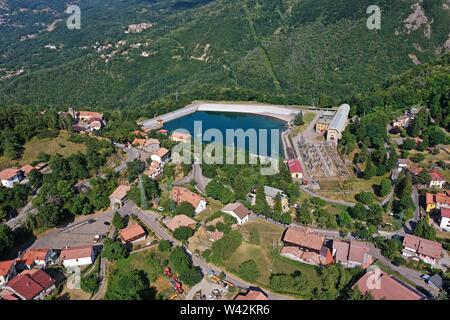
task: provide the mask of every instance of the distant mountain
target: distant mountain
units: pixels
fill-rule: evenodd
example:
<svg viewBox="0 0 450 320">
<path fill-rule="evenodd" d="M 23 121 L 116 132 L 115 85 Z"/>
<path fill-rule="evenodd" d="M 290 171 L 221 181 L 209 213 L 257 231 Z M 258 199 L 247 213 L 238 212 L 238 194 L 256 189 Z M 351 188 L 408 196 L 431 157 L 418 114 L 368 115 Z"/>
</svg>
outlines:
<svg viewBox="0 0 450 320">
<path fill-rule="evenodd" d="M 367 30 L 367 8 L 374 3 L 370 0 L 91 0 L 67 1 L 45 0 L 0 0 L 0 104 L 26 104 L 40 106 L 65 106 L 138 107 L 148 104 L 154 99 L 170 95 L 193 98 L 222 98 L 247 99 L 263 96 L 282 102 L 330 104 L 381 84 L 385 79 L 450 51 L 450 0 L 381 0 L 377 2 L 381 9 L 381 30 Z M 81 8 L 81 30 L 68 30 L 65 22 L 68 16 L 63 9 L 69 4 L 78 4 Z"/>
</svg>

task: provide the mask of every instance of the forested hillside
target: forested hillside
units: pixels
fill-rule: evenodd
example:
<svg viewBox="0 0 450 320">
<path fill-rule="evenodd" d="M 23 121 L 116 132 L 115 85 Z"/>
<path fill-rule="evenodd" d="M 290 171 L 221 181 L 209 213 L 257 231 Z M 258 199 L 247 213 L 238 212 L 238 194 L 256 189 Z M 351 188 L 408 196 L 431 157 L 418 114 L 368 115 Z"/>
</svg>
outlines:
<svg viewBox="0 0 450 320">
<path fill-rule="evenodd" d="M 367 8 L 374 1 L 366 0 L 134 0 L 81 0 L 69 3 L 81 6 L 81 30 L 66 29 L 65 1 L 37 0 L 11 0 L 2 2 L 0 9 L 0 103 L 4 105 L 17 104 L 65 108 L 69 105 L 108 108 L 138 107 L 149 106 L 153 99 L 170 96 L 185 100 L 200 99 L 255 99 L 280 103 L 289 103 L 331 105 L 381 84 L 390 76 L 403 72 L 417 64 L 425 63 L 450 50 L 450 0 L 405 0 L 401 1 L 383 0 L 377 3 L 382 11 L 381 30 L 367 30 Z M 128 25 L 146 23 L 145 30 L 133 32 Z"/>
</svg>

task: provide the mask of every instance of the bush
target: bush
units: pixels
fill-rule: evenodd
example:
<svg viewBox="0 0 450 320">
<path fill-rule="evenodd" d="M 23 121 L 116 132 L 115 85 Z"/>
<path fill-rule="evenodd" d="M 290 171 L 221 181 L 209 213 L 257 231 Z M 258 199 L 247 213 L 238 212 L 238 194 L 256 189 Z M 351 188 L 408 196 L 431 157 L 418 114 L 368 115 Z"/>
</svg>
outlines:
<svg viewBox="0 0 450 320">
<path fill-rule="evenodd" d="M 375 200 L 375 196 L 373 193 L 369 192 L 361 192 L 357 194 L 356 193 L 355 199 L 359 202 L 366 205 L 373 203 Z"/>
<path fill-rule="evenodd" d="M 105 239 L 102 252 L 102 256 L 109 260 L 119 260 L 127 257 L 127 251 L 125 245 L 124 245 L 119 241 L 113 241 L 112 239 L 108 238 L 106 239 Z"/>
<path fill-rule="evenodd" d="M 88 293 L 94 294 L 98 290 L 100 283 L 98 275 L 94 273 L 85 276 L 81 278 L 81 289 L 84 291 Z"/>
</svg>

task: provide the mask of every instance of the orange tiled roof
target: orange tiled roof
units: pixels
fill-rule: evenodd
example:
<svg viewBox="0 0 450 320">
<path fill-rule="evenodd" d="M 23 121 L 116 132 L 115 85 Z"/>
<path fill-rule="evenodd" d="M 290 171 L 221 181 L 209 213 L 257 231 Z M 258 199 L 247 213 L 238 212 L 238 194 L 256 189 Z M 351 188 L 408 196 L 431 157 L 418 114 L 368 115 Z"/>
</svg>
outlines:
<svg viewBox="0 0 450 320">
<path fill-rule="evenodd" d="M 127 242 L 133 239 L 140 238 L 146 235 L 145 230 L 138 224 L 133 224 L 121 230 L 120 231 L 120 236 L 123 241 Z"/>
<path fill-rule="evenodd" d="M 166 224 L 167 228 L 171 230 L 172 231 L 174 231 L 180 227 L 190 227 L 197 224 L 197 221 L 196 221 L 189 217 L 185 215 L 178 215 L 174 217 Z"/>
<path fill-rule="evenodd" d="M 36 260 L 40 261 L 44 261 L 49 251 L 49 249 L 45 248 L 47 249 L 31 249 L 27 250 L 21 258 L 21 259 L 27 266 L 31 266 Z"/>
<path fill-rule="evenodd" d="M 355 285 L 364 294 L 368 292 L 372 295 L 375 300 L 425 300 L 425 297 L 420 293 L 407 285 L 396 278 L 385 273 L 381 271 L 378 276 L 374 271 L 370 271 L 365 274 Z M 372 286 L 372 285 L 379 280 L 379 286 Z M 374 277 L 378 277 L 375 280 Z"/>
<path fill-rule="evenodd" d="M 93 247 L 89 245 L 86 246 L 72 247 L 70 247 L 66 248 L 61 251 L 60 257 L 62 261 L 66 260 L 79 259 L 89 257 L 91 257 L 92 253 Z"/>
<path fill-rule="evenodd" d="M 174 186 L 172 190 L 172 199 L 177 203 L 187 202 L 191 204 L 195 209 L 199 205 L 200 201 L 204 200 L 204 198 L 195 193 L 194 193 L 187 189 L 183 187 Z"/>
<path fill-rule="evenodd" d="M 9 168 L 2 170 L 0 173 L 0 179 L 3 180 L 8 180 L 12 178 L 17 175 L 20 171 L 20 169 L 16 168 Z"/>
<path fill-rule="evenodd" d="M 436 259 L 438 259 L 442 252 L 442 245 L 441 243 L 429 240 L 412 235 L 407 234 L 404 238 L 403 243 L 403 247 L 407 247 L 416 250 L 420 254 Z"/>
<path fill-rule="evenodd" d="M 126 185 L 121 185 L 116 188 L 116 189 L 111 195 L 111 197 L 118 199 L 123 199 L 126 197 L 127 193 L 131 188 L 130 186 Z"/>
<path fill-rule="evenodd" d="M 324 237 L 313 232 L 309 229 L 300 227 L 289 227 L 284 234 L 283 241 L 288 242 L 292 244 L 320 251 L 324 242 L 325 238 Z"/>
<path fill-rule="evenodd" d="M 16 261 L 14 260 L 8 260 L 6 261 L 0 261 L 0 276 L 6 276 L 9 272 L 13 266 L 14 266 Z"/>
</svg>

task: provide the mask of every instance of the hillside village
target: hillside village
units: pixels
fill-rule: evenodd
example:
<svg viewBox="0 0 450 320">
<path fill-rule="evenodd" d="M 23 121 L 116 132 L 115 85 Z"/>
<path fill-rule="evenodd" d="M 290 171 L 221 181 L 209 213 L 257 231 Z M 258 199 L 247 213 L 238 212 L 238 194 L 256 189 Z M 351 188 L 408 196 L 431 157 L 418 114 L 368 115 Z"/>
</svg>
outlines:
<svg viewBox="0 0 450 320">
<path fill-rule="evenodd" d="M 103 113 L 70 109 L 57 114 L 61 129 L 69 132 L 71 141 L 88 144 L 87 156 L 80 153 L 65 158 L 60 155 L 46 156 L 21 166 L 4 168 L 0 173 L 3 196 L 6 200 L 11 191 L 27 189 L 26 198 L 16 210 L 17 217 L 5 216 L 1 237 L 18 238 L 22 229 L 37 225 L 43 233 L 36 232 L 31 247 L 10 247 L 1 254 L 10 258 L 0 262 L 0 297 L 5 300 L 57 299 L 63 296 L 73 299 L 133 299 L 119 280 L 126 276 L 145 287 L 149 281 L 155 293 L 150 297 L 163 299 L 252 300 L 293 298 L 320 299 L 325 296 L 346 299 L 422 300 L 439 298 L 445 294 L 449 263 L 449 222 L 448 158 L 435 162 L 427 155 L 448 153 L 448 143 L 424 146 L 423 123 L 416 132 L 410 133 L 427 110 L 408 110 L 404 115 L 393 116 L 384 133 L 395 142 L 390 145 L 391 165 L 379 187 L 356 194 L 354 199 L 328 197 L 323 191 L 329 181 L 339 180 L 372 181 L 377 173 L 368 174 L 371 164 L 349 160 L 349 155 L 361 160 L 356 152 L 341 152 L 358 122 L 357 116 L 351 117 L 349 104 L 327 111 L 311 107 L 296 109 L 288 123 L 289 140 L 283 140 L 284 157 L 278 175 L 263 177 L 250 165 L 223 165 L 173 164 L 171 150 L 178 144 L 192 141 L 191 135 L 162 129 L 134 128 L 121 143 L 101 137 L 111 123 Z M 65 199 L 59 181 L 66 181 L 75 202 L 59 207 L 59 199 Z M 334 277 L 340 274 L 347 279 L 345 283 L 324 283 L 326 275 Z M 382 288 L 372 289 L 366 281 L 372 274 L 379 278 Z M 423 150 L 424 159 L 416 162 L 412 149 Z M 120 161 L 105 160 L 95 165 L 91 164 L 102 154 Z M 101 196 L 98 205 L 90 199 L 94 192 Z M 78 287 L 68 286 L 78 276 Z M 133 267 L 139 263 L 146 276 Z M 392 231 L 395 222 L 401 227 Z"/>
</svg>

